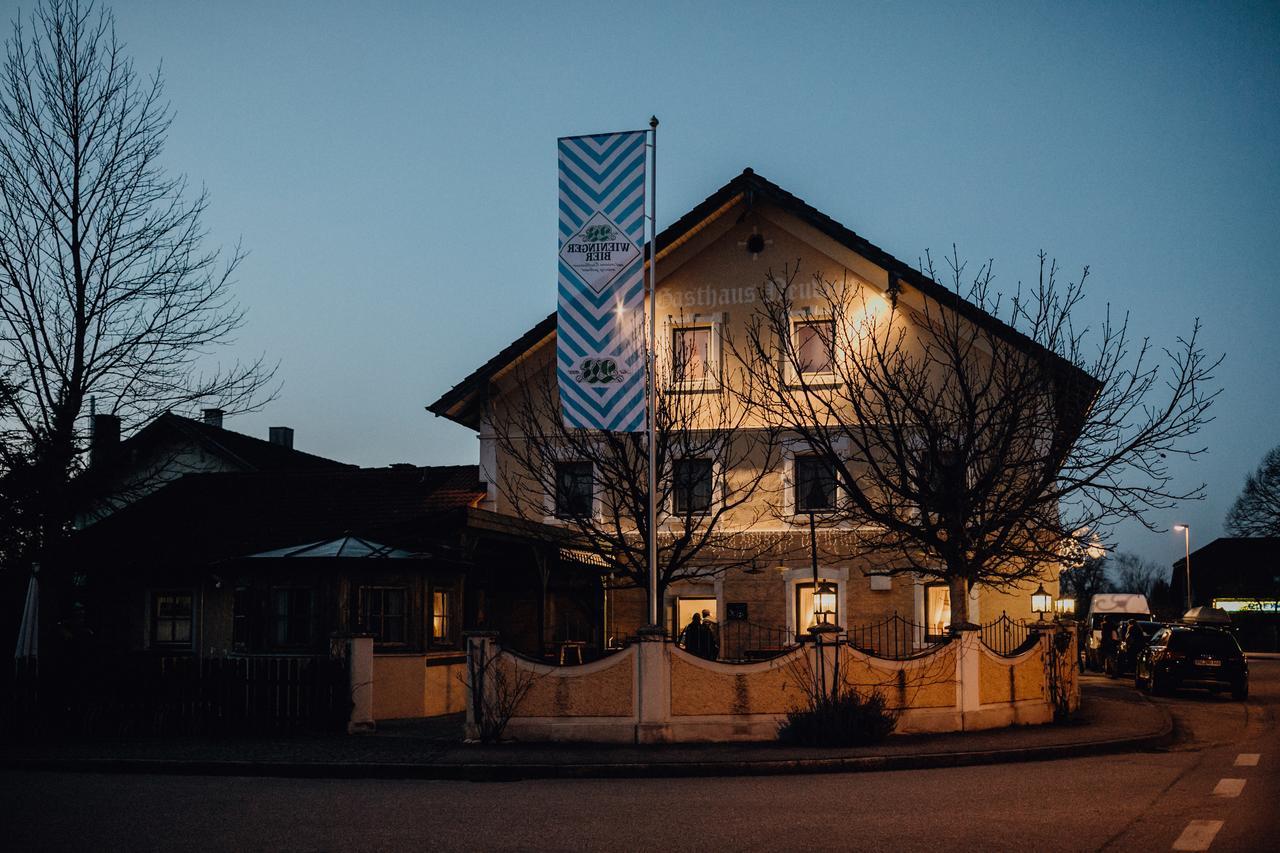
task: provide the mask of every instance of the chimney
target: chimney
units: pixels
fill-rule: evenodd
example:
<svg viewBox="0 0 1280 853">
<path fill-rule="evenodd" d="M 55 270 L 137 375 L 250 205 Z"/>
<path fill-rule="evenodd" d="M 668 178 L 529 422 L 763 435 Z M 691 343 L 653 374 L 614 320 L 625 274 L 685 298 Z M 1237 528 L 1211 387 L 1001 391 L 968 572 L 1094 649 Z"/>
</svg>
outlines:
<svg viewBox="0 0 1280 853">
<path fill-rule="evenodd" d="M 118 416 L 110 414 L 94 414 L 91 419 L 90 456 L 90 467 L 99 466 L 109 460 L 120 440 L 120 420 Z"/>
<path fill-rule="evenodd" d="M 269 443 L 291 449 L 293 448 L 294 431 L 291 427 L 278 426 L 269 428 Z"/>
<path fill-rule="evenodd" d="M 223 425 L 223 410 L 219 408 L 210 408 L 202 410 L 202 420 L 205 425 L 220 429 Z"/>
</svg>

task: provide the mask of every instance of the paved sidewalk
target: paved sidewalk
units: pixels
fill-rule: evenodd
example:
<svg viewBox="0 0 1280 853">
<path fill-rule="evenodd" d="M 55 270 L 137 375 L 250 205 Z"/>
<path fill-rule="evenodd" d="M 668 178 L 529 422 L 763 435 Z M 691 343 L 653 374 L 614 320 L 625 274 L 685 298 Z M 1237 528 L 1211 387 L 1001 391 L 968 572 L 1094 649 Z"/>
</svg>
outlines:
<svg viewBox="0 0 1280 853">
<path fill-rule="evenodd" d="M 1170 716 L 1129 687 L 1094 677 L 1085 677 L 1081 717 L 1070 724 L 1020 727 L 985 732 L 895 736 L 874 747 L 834 749 L 789 747 L 777 744 L 698 744 L 647 746 L 521 744 L 471 745 L 459 743 L 460 718 L 384 723 L 377 734 L 359 736 L 305 735 L 283 738 L 145 738 L 0 745 L 0 768 L 259 776 L 406 778 L 502 781 L 528 778 L 593 778 L 758 775 L 909 769 L 1040 760 L 1156 748 L 1173 740 Z"/>
</svg>

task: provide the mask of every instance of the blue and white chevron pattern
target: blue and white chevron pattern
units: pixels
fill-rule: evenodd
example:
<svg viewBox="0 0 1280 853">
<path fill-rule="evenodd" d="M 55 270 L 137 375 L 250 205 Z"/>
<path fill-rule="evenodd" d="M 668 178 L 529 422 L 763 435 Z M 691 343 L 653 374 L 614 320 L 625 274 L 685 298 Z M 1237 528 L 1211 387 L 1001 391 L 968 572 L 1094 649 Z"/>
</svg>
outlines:
<svg viewBox="0 0 1280 853">
<path fill-rule="evenodd" d="M 561 138 L 558 142 L 559 168 L 559 289 L 557 327 L 557 369 L 562 413 L 566 427 L 625 432 L 643 431 L 646 423 L 644 345 L 644 271 L 643 260 L 646 159 L 646 131 Z"/>
</svg>

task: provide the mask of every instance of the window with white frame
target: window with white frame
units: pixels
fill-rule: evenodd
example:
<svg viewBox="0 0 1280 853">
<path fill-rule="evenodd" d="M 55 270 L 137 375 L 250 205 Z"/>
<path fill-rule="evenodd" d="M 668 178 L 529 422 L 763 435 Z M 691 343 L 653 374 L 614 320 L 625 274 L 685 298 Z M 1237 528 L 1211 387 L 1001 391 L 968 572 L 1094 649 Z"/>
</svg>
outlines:
<svg viewBox="0 0 1280 853">
<path fill-rule="evenodd" d="M 925 603 L 926 635 L 930 637 L 940 637 L 944 636 L 951 621 L 951 613 L 950 590 L 946 584 L 932 584 L 925 587 Z"/>
<path fill-rule="evenodd" d="M 671 377 L 674 387 L 686 389 L 705 389 L 714 387 L 717 380 L 717 369 L 719 358 L 719 342 L 715 323 L 694 322 L 673 325 L 671 329 Z"/>
<path fill-rule="evenodd" d="M 801 374 L 805 377 L 818 377 L 831 375 L 834 369 L 835 353 L 835 321 L 829 318 L 803 316 L 793 319 L 792 326 L 794 362 L 791 366 L 794 372 Z"/>
<path fill-rule="evenodd" d="M 584 461 L 558 462 L 555 468 L 555 485 L 554 506 L 555 516 L 562 518 L 580 518 L 590 516 L 593 508 L 594 484 L 592 464 Z"/>
<path fill-rule="evenodd" d="M 709 512 L 712 504 L 714 488 L 713 481 L 713 461 L 708 459 L 676 459 L 673 466 L 673 480 L 672 497 L 674 513 L 679 516 L 705 514 Z"/>
<path fill-rule="evenodd" d="M 815 602 L 815 588 L 812 582 L 795 584 L 795 625 L 799 635 L 803 636 L 812 628 L 820 624 L 839 625 L 839 585 L 835 581 L 820 579 L 817 589 L 819 594 Z"/>
<path fill-rule="evenodd" d="M 793 464 L 793 504 L 796 513 L 821 512 L 828 512 L 836 508 L 836 482 L 835 471 L 827 459 L 817 456 L 796 455 Z"/>
</svg>

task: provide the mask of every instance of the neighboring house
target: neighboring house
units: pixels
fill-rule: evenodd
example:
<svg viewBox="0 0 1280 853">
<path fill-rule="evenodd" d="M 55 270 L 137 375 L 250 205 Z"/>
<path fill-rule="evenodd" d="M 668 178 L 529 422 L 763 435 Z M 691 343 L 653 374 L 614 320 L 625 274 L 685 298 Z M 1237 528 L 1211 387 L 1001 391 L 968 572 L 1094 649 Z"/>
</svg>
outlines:
<svg viewBox="0 0 1280 853">
<path fill-rule="evenodd" d="M 423 653 L 458 650 L 463 630 L 497 626 L 528 654 L 544 654 L 536 640 L 545 571 L 547 637 L 601 644 L 599 572 L 592 568 L 581 571 L 568 552 L 562 557 L 558 529 L 540 530 L 475 508 L 485 495 L 476 466 L 420 467 L 399 464 L 391 468 L 189 474 L 158 489 L 75 535 L 66 556 L 85 579 L 99 643 L 110 649 L 217 657 L 235 654 L 327 654 L 334 633 L 371 633 L 378 651 Z"/>
<path fill-rule="evenodd" d="M 1257 651 L 1280 651 L 1280 537 L 1236 538 L 1222 537 L 1190 553 L 1192 605 L 1207 605 L 1225 610 L 1231 614 L 1233 626 L 1246 649 Z M 1171 597 L 1180 604 L 1186 601 L 1186 558 L 1176 560 L 1172 568 Z"/>
<path fill-rule="evenodd" d="M 659 381 L 679 383 L 682 394 L 724 394 L 720 378 L 730 336 L 742 334 L 767 271 L 802 262 L 805 280 L 819 270 L 826 278 L 851 282 L 884 301 L 899 281 L 933 299 L 943 298 L 966 319 L 1017 341 L 1018 347 L 1036 347 L 1032 342 L 748 168 L 656 237 Z M 836 499 L 833 478 L 813 469 L 805 448 L 784 440 L 779 464 L 759 497 L 770 504 L 765 512 L 742 513 L 737 532 L 783 534 L 791 543 L 772 564 L 732 570 L 696 583 L 677 583 L 667 589 L 663 603 L 667 625 L 677 629 L 697 610 L 709 609 L 724 631 L 761 631 L 759 637 L 800 635 L 815 622 L 814 589 L 806 534 L 806 510 Z M 478 432 L 484 493 L 481 505 L 503 515 L 531 517 L 505 486 L 512 461 L 500 452 L 492 424 L 503 423 L 515 386 L 537 372 L 520 366 L 550 365 L 555 356 L 557 317 L 552 313 L 428 406 L 428 410 Z M 868 625 L 897 615 L 918 625 L 918 641 L 943 633 L 950 621 L 949 589 L 908 576 L 876 576 L 876 565 L 841 544 L 841 534 L 851 541 L 851 530 L 831 532 L 819 568 L 820 580 L 836 587 L 835 618 L 843 626 Z M 1002 616 L 1031 617 L 1030 588 L 1008 592 L 974 589 L 969 618 L 983 623 Z M 562 461 L 566 495 L 544 495 L 546 524 L 555 525 L 565 496 L 599 494 L 590 462 Z M 607 605 L 620 633 L 630 633 L 647 621 L 643 589 L 610 590 Z M 706 462 L 690 470 L 702 479 L 685 492 L 714 502 L 719 478 L 734 475 Z M 686 375 L 674 376 L 674 348 L 690 353 L 704 370 L 694 387 Z M 813 338 L 812 318 L 798 315 L 793 327 L 798 350 Z M 818 301 L 802 288 L 797 307 Z M 1056 592 L 1057 576 L 1043 579 Z"/>
<path fill-rule="evenodd" d="M 271 427 L 267 441 L 224 428 L 221 409 L 205 409 L 200 421 L 167 412 L 159 415 L 127 439 L 121 440 L 121 420 L 112 414 L 93 415 L 89 467 L 78 483 L 86 497 L 76 525 L 82 528 L 143 497 L 170 482 L 188 474 L 222 472 L 259 473 L 343 470 L 354 466 L 294 449 L 294 430 L 288 427 Z"/>
<path fill-rule="evenodd" d="M 486 495 L 476 466 L 360 468 L 292 449 L 291 431 L 274 427 L 269 441 L 223 429 L 215 411 L 198 421 L 166 413 L 122 442 L 115 418 L 97 416 L 91 465 L 79 484 L 88 497 L 76 531 L 58 557 L 73 580 L 74 616 L 65 622 L 53 653 L 66 653 L 89 701 L 114 702 L 109 692 L 139 673 L 164 673 L 171 664 L 225 673 L 224 663 L 252 665 L 259 677 L 277 662 L 319 663 L 342 647 L 334 639 L 361 634 L 373 636 L 373 715 L 378 719 L 456 712 L 462 708 L 461 641 L 466 630 L 497 628 L 519 652 L 558 660 L 567 646 L 579 660 L 599 655 L 610 641 L 604 630 L 602 572 L 561 545 L 563 530 L 526 524 L 477 508 Z M 162 695 L 168 680 L 147 682 Z"/>
</svg>

